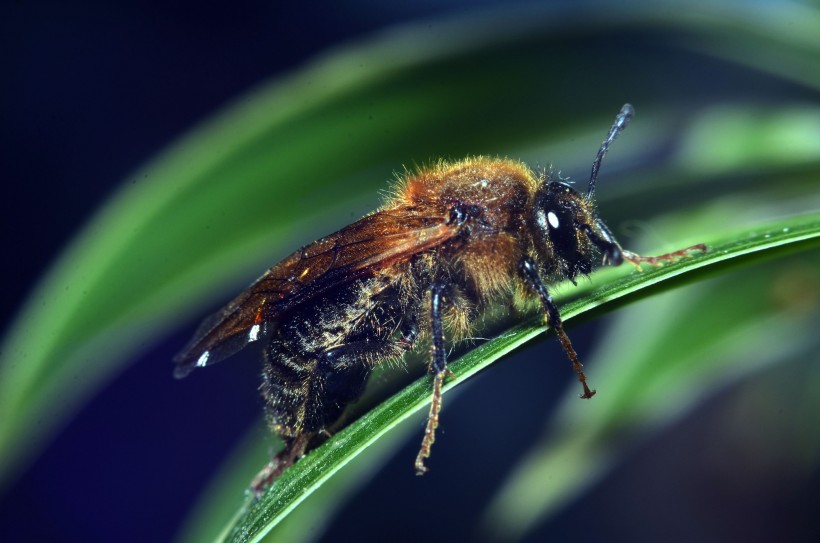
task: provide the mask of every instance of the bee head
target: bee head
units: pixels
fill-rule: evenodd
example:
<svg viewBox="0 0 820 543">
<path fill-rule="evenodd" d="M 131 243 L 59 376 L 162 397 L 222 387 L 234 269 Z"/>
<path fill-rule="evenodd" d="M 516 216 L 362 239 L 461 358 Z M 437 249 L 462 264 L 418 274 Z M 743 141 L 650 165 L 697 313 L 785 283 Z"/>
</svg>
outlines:
<svg viewBox="0 0 820 543">
<path fill-rule="evenodd" d="M 625 104 L 621 109 L 600 148 L 594 161 L 586 194 L 582 194 L 564 182 L 545 179 L 536 192 L 532 220 L 537 233 L 536 246 L 546 261 L 553 263 L 550 269 L 573 281 L 577 275 L 591 273 L 594 247 L 601 250 L 605 264 L 619 265 L 623 260 L 622 250 L 607 227 L 596 215 L 594 201 L 594 191 L 601 163 L 611 144 L 633 117 L 635 111 L 630 104 Z"/>
<path fill-rule="evenodd" d="M 571 280 L 580 274 L 591 273 L 593 253 L 590 238 L 587 234 L 587 227 L 598 222 L 594 214 L 592 203 L 570 186 L 562 182 L 555 181 L 544 183 L 536 194 L 533 222 L 539 239 L 535 241 L 545 255 L 551 255 L 559 274 Z"/>
</svg>

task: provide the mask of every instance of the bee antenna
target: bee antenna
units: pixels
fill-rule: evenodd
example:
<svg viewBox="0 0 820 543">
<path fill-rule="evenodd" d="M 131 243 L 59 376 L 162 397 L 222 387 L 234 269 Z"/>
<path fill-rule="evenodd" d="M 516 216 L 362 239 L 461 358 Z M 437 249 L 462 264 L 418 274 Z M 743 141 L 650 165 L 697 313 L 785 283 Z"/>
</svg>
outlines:
<svg viewBox="0 0 820 543">
<path fill-rule="evenodd" d="M 602 143 L 592 167 L 586 198 L 587 200 L 591 200 L 594 194 L 595 186 L 601 163 L 611 144 L 616 138 L 620 132 L 624 130 L 634 115 L 634 109 L 632 105 L 627 102 L 621 109 L 609 131 L 608 135 Z"/>
</svg>

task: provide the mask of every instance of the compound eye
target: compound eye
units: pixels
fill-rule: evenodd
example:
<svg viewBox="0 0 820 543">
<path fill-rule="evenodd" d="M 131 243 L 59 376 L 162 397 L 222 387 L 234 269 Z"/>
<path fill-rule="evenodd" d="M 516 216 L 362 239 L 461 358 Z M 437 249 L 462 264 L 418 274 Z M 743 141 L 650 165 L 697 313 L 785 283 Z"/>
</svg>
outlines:
<svg viewBox="0 0 820 543">
<path fill-rule="evenodd" d="M 546 211 L 546 224 L 550 238 L 553 243 L 558 254 L 565 255 L 572 253 L 577 250 L 577 239 L 572 214 L 565 210 L 553 208 Z"/>
</svg>

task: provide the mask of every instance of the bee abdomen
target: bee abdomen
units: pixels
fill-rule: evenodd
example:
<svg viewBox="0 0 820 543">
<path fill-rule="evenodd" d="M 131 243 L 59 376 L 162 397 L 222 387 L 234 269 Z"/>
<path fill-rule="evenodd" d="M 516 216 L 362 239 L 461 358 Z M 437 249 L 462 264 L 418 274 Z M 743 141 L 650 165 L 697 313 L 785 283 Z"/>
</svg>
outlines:
<svg viewBox="0 0 820 543">
<path fill-rule="evenodd" d="M 371 367 L 366 364 L 350 364 L 340 367 L 331 364 L 324 354 L 307 357 L 293 353 L 284 342 L 273 340 L 267 348 L 262 391 L 267 403 L 267 417 L 270 426 L 283 437 L 294 437 L 302 433 L 314 433 L 323 430 L 337 420 L 348 403 L 358 398 L 365 388 Z"/>
</svg>

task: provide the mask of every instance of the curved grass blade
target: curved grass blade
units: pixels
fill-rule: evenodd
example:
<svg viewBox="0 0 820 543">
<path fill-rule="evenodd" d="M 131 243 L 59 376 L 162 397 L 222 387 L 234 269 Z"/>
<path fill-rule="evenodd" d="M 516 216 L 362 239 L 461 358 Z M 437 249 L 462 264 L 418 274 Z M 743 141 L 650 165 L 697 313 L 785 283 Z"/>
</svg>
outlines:
<svg viewBox="0 0 820 543">
<path fill-rule="evenodd" d="M 714 151 L 722 140 L 736 142 L 761 130 L 748 119 L 761 119 L 768 140 L 801 141 L 808 135 L 801 121 L 795 131 L 789 131 L 784 120 L 794 116 L 789 107 L 779 115 L 776 108 L 763 115 L 754 105 L 743 111 L 735 105 L 710 108 L 694 118 L 692 124 L 698 137 L 683 132 L 684 143 L 675 171 L 641 172 L 632 176 L 631 182 L 606 186 L 605 198 L 601 210 L 607 218 L 615 217 L 616 223 L 628 217 L 645 216 L 647 210 L 663 209 L 665 201 L 684 202 L 694 197 L 700 199 L 700 186 L 708 186 L 710 196 L 725 193 L 732 197 L 729 201 L 715 196 L 715 202 L 700 203 L 698 209 L 686 212 L 686 228 L 673 233 L 666 227 L 662 236 L 653 231 L 655 239 L 678 239 L 693 243 L 702 240 L 692 232 L 721 230 L 729 216 L 736 225 L 757 220 L 761 216 L 776 216 L 820 207 L 820 200 L 812 196 L 816 180 L 816 166 L 804 151 L 782 148 L 785 154 L 759 153 L 766 144 L 748 146 L 746 157 L 735 153 L 731 168 L 725 161 L 716 165 Z M 202 504 L 186 523 L 185 541 L 202 540 L 205 535 L 216 533 L 217 519 L 227 520 L 224 511 L 232 509 L 264 455 L 261 449 L 235 459 L 234 477 L 220 477 L 224 482 L 207 491 L 207 505 Z M 771 164 L 791 164 L 792 175 L 780 173 L 779 182 L 771 182 L 776 171 L 762 162 L 751 162 L 767 155 Z M 327 518 L 331 514 L 312 499 L 297 510 L 309 509 L 314 512 L 305 516 Z M 590 291 L 594 284 L 582 282 L 564 294 L 576 296 Z M 704 164 L 689 178 L 678 172 L 698 164 Z M 743 167 L 750 162 L 757 169 L 756 176 L 750 179 Z M 619 276 L 624 269 L 601 269 L 598 274 Z M 738 194 L 739 184 L 733 180 L 736 175 L 743 175 L 742 193 Z M 812 118 L 817 112 L 810 108 L 800 118 Z M 667 186 L 659 190 L 654 179 L 664 179 Z M 334 478 L 347 477 L 349 469 Z M 296 521 L 290 516 L 287 523 L 295 525 Z M 805 168 L 795 168 L 794 164 L 805 164 Z M 737 119 L 745 116 L 745 120 L 738 124 Z M 306 526 L 313 527 L 313 521 L 308 521 Z M 793 200 L 795 194 L 805 195 Z M 280 537 L 279 529 L 272 532 Z M 334 503 L 342 499 L 336 496 Z"/>
<path fill-rule="evenodd" d="M 397 425 L 425 407 L 430 400 L 429 379 L 425 378 L 415 382 L 337 434 L 325 444 L 302 459 L 285 473 L 261 499 L 246 510 L 229 534 L 227 540 L 237 542 L 259 541 L 308 496 L 359 453 Z M 711 244 L 711 251 L 659 268 L 616 278 L 609 277 L 604 284 L 597 283 L 593 291 L 571 302 L 562 305 L 561 312 L 566 320 L 617 300 L 621 303 L 673 286 L 683 280 L 690 281 L 736 264 L 744 258 L 771 258 L 794 251 L 803 251 L 820 245 L 820 213 L 781 220 Z M 451 368 L 457 379 L 446 384 L 446 392 L 517 347 L 543 332 L 544 328 L 535 320 L 530 320 L 485 343 L 451 364 Z"/>
<path fill-rule="evenodd" d="M 658 432 L 685 416 L 703 401 L 742 379 L 754 379 L 771 365 L 802 361 L 804 373 L 820 345 L 815 329 L 820 310 L 820 300 L 817 296 L 817 271 L 820 267 L 820 250 L 814 249 L 743 269 L 742 273 L 722 275 L 680 291 L 669 292 L 623 311 L 587 363 L 600 381 L 606 383 L 606 394 L 593 407 L 581 408 L 568 393 L 555 412 L 543 437 L 512 472 L 482 519 L 481 531 L 492 540 L 516 541 L 590 489 L 652 432 Z M 771 434 L 754 416 L 755 404 L 745 405 L 743 420 L 756 420 L 754 427 L 762 448 L 790 458 L 799 458 L 803 449 L 802 461 L 789 463 L 793 470 L 802 469 L 806 478 L 818 467 L 817 448 L 799 446 L 820 438 L 810 419 L 803 422 L 778 419 L 777 428 L 793 426 L 792 434 L 801 436 L 794 441 L 764 444 Z M 801 387 L 804 378 L 784 380 L 777 385 L 770 374 L 766 382 L 768 403 L 756 410 L 769 411 L 772 395 L 790 403 L 798 414 L 806 410 L 801 405 L 816 403 L 817 389 Z"/>
</svg>

